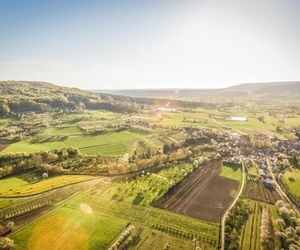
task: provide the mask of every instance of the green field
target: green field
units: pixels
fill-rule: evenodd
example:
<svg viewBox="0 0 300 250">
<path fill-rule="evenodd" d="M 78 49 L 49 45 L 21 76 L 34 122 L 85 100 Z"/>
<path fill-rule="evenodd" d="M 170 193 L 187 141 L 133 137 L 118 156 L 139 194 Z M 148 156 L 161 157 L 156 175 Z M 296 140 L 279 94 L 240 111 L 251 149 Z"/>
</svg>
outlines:
<svg viewBox="0 0 300 250">
<path fill-rule="evenodd" d="M 77 126 L 69 126 L 67 127 L 52 127 L 46 130 L 41 134 L 44 135 L 65 135 L 69 136 L 74 135 L 79 135 L 83 133 L 82 129 L 81 131 Z"/>
<path fill-rule="evenodd" d="M 300 170 L 296 169 L 291 169 L 293 170 L 287 170 L 284 174 L 282 179 L 283 181 L 283 183 L 288 190 L 296 199 L 300 201 Z"/>
<path fill-rule="evenodd" d="M 81 151 L 87 154 L 99 154 L 108 155 L 112 154 L 121 155 L 125 153 L 131 153 L 133 149 L 133 145 L 142 135 L 139 133 L 128 131 L 124 131 L 120 132 L 116 132 L 112 133 L 93 136 L 88 135 L 72 136 L 63 142 L 68 146 L 78 147 Z"/>
<path fill-rule="evenodd" d="M 106 191 L 112 198 L 120 201 L 124 201 L 129 202 L 133 204 L 138 204 L 147 206 L 159 198 L 168 191 L 170 187 L 174 185 L 184 178 L 187 174 L 193 171 L 193 165 L 189 163 L 185 163 L 165 168 L 157 173 L 146 173 L 142 175 L 136 179 L 132 181 L 120 183 L 113 183 Z"/>
<path fill-rule="evenodd" d="M 261 218 L 262 210 L 263 208 L 267 208 L 270 214 L 273 226 L 276 228 L 276 224 L 275 222 L 277 218 L 278 220 L 278 215 L 275 206 L 263 202 L 253 201 L 255 200 L 244 199 L 243 201 L 245 202 L 250 210 L 249 216 L 247 221 L 243 227 L 242 232 L 240 236 L 240 249 L 258 250 L 263 249 L 261 245 L 260 234 Z M 275 244 L 275 249 L 280 249 L 280 243 L 274 234 Z"/>
<path fill-rule="evenodd" d="M 223 165 L 222 168 L 220 175 L 221 176 L 231 179 L 239 181 L 243 180 L 242 179 L 242 173 L 240 168 L 239 167 L 235 167 L 226 165 Z"/>
<path fill-rule="evenodd" d="M 32 143 L 29 141 L 22 141 L 12 144 L 8 147 L 2 151 L 2 153 L 15 152 L 25 152 L 48 151 L 56 149 L 60 149 L 66 147 L 73 147 L 78 148 L 84 153 L 91 155 L 101 154 L 106 155 L 121 155 L 125 153 L 131 153 L 133 150 L 134 143 L 144 135 L 136 132 L 128 131 L 124 131 L 98 135 L 88 135 L 80 134 L 80 130 L 75 127 L 69 127 L 65 128 L 51 128 L 44 133 L 48 133 L 52 135 L 62 135 L 66 132 L 66 135 L 70 135 L 66 140 L 62 141 L 49 142 L 41 143 Z"/>
<path fill-rule="evenodd" d="M 162 209 L 158 209 L 151 207 L 132 205 L 127 202 L 112 201 L 104 197 L 102 189 L 97 191 L 93 191 L 90 195 L 83 195 L 79 197 L 77 202 L 89 204 L 95 212 L 108 216 L 112 216 L 129 220 L 133 223 L 155 229 L 173 235 L 177 235 L 186 240 L 192 240 L 194 236 L 201 242 L 207 245 L 206 249 L 210 249 L 217 245 L 219 230 L 218 224 L 203 221 L 177 214 Z M 77 203 L 70 202 L 67 206 L 75 207 Z"/>
<path fill-rule="evenodd" d="M 29 183 L 19 178 L 14 177 L 10 177 L 12 178 L 2 179 L 0 181 L 0 194 L 4 193 L 2 192 L 7 192 L 9 190 L 14 190 L 16 188 L 20 188 L 18 187 L 26 185 Z"/>
<path fill-rule="evenodd" d="M 220 125 L 221 124 L 226 127 L 229 127 L 234 129 L 247 130 L 264 130 L 275 131 L 276 128 L 277 127 L 269 123 L 265 123 L 261 122 L 255 118 L 253 117 L 248 117 L 248 120 L 246 121 L 220 121 Z"/>
<path fill-rule="evenodd" d="M 28 153 L 40 151 L 50 151 L 56 149 L 60 149 L 66 147 L 66 146 L 63 142 L 59 141 L 52 142 L 38 143 L 32 143 L 29 141 L 21 141 L 12 144 L 8 147 L 4 149 L 1 153 L 18 152 L 26 152 Z"/>
<path fill-rule="evenodd" d="M 160 116 L 159 118 L 161 125 L 167 126 L 186 127 L 220 127 L 220 125 L 213 120 L 215 119 L 211 119 L 206 112 L 166 112 L 161 114 L 161 118 Z"/>
<path fill-rule="evenodd" d="M 44 192 L 52 189 L 79 182 L 93 179 L 96 178 L 92 176 L 76 175 L 66 175 L 64 176 L 59 176 L 50 178 L 34 183 L 29 183 L 18 178 L 14 177 L 9 178 L 0 180 L 0 196 L 10 197 L 21 196 L 27 196 L 36 194 Z"/>
<path fill-rule="evenodd" d="M 285 118 L 285 123 L 290 126 L 295 127 L 300 127 L 300 118 L 298 115 L 297 117 L 293 117 Z"/>
<path fill-rule="evenodd" d="M 24 200 L 19 199 L 13 200 L 8 200 L 4 199 L 6 200 L 0 200 L 0 209 L 10 206 L 11 206 L 18 203 L 22 202 Z"/>
<path fill-rule="evenodd" d="M 45 249 L 58 250 L 62 249 L 67 250 L 73 250 L 77 249 L 88 250 L 86 249 L 92 250 L 105 249 L 110 243 L 129 222 L 123 219 L 122 219 L 103 216 L 90 210 L 86 204 L 82 204 L 74 208 L 66 207 L 62 207 L 33 223 L 11 237 L 15 242 L 15 249 L 19 250 L 23 249 L 38 250 Z"/>
<path fill-rule="evenodd" d="M 99 189 L 78 196 L 73 198 L 66 204 L 34 222 L 10 237 L 15 241 L 15 249 L 19 250 L 24 249 L 52 249 L 56 250 L 61 249 L 71 250 L 80 249 L 106 249 L 116 237 L 126 226 L 129 222 L 145 227 L 136 249 L 140 246 L 144 249 L 153 249 L 154 246 L 162 247 L 157 243 L 158 238 L 163 243 L 171 242 L 171 249 L 181 249 L 179 247 L 190 246 L 192 238 L 195 237 L 199 240 L 199 245 L 205 249 L 214 249 L 217 244 L 219 228 L 217 224 L 213 223 L 208 223 L 166 211 L 149 207 L 133 206 L 128 203 L 122 202 L 113 202 L 103 198 L 102 193 Z"/>
</svg>

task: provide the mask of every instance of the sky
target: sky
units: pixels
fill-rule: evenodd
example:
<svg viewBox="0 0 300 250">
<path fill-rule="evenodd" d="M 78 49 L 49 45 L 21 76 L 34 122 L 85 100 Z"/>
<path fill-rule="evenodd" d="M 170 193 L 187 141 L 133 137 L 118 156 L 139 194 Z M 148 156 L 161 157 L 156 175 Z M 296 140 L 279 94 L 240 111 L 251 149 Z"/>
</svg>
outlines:
<svg viewBox="0 0 300 250">
<path fill-rule="evenodd" d="M 33 80 L 50 82 L 61 85 L 90 89 L 162 88 L 217 88 L 252 82 L 293 81 L 300 81 L 300 1 L 296 0 L 154 0 L 145 1 L 109 0 L 103 1 L 83 0 L 0 0 L 0 80 Z"/>
</svg>

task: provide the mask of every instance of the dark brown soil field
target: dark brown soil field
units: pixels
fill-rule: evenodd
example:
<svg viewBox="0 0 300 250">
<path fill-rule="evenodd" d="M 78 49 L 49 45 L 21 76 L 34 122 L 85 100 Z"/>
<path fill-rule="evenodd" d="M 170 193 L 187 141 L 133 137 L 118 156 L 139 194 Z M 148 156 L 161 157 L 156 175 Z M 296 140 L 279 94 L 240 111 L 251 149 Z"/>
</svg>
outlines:
<svg viewBox="0 0 300 250">
<path fill-rule="evenodd" d="M 264 184 L 260 182 L 250 181 L 248 181 L 246 187 L 246 189 L 243 195 L 244 198 L 248 198 L 260 201 L 263 201 L 271 204 L 275 204 L 277 200 L 281 199 L 279 194 L 277 192 L 272 186 Z"/>
<path fill-rule="evenodd" d="M 221 163 L 213 161 L 201 166 L 174 188 L 155 203 L 154 206 L 166 209 L 170 211 L 188 216 L 213 222 L 220 222 L 220 218 L 233 201 L 237 193 L 239 182 L 234 180 L 219 176 L 221 169 Z"/>
<path fill-rule="evenodd" d="M 10 145 L 12 142 L 10 141 L 0 139 L 0 152 Z"/>
</svg>

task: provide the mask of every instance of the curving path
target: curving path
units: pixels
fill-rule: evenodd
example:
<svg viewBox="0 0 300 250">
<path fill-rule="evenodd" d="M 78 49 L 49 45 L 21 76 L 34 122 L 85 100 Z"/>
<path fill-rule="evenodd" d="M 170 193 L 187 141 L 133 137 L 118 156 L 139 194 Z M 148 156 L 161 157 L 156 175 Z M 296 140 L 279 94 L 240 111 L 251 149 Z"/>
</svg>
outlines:
<svg viewBox="0 0 300 250">
<path fill-rule="evenodd" d="M 269 158 L 267 158 L 267 163 L 269 171 L 274 182 L 277 190 L 282 198 L 288 202 L 299 215 L 299 212 L 300 214 L 299 209 L 295 203 L 290 199 L 283 189 L 279 184 L 277 181 L 273 171 L 270 163 Z"/>
<path fill-rule="evenodd" d="M 240 158 L 242 165 L 242 173 L 243 173 L 241 186 L 239 191 L 238 194 L 233 202 L 227 210 L 224 215 L 222 219 L 221 226 L 221 249 L 224 250 L 225 248 L 225 228 L 226 220 L 230 211 L 235 205 L 241 195 L 244 188 L 246 176 L 245 173 L 245 167 L 241 157 Z"/>
</svg>

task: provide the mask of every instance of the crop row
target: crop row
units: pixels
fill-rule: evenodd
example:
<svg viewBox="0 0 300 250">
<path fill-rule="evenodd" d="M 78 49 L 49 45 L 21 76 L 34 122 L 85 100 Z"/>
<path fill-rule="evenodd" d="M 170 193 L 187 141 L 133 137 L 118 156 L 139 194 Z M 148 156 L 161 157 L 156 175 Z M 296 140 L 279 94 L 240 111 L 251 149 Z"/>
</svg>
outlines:
<svg viewBox="0 0 300 250">
<path fill-rule="evenodd" d="M 54 193 L 49 194 L 41 196 L 32 200 L 26 201 L 0 210 L 0 221 L 1 221 L 25 214 L 40 208 L 45 207 L 65 199 L 69 197 L 76 192 L 83 189 L 82 188 L 79 184 L 79 186 L 74 186 L 66 188 L 60 191 L 57 191 Z"/>
<path fill-rule="evenodd" d="M 127 219 L 133 222 L 153 228 L 157 229 L 162 228 L 167 228 L 167 230 L 160 230 L 173 235 L 173 231 L 179 237 L 187 238 L 185 239 L 195 238 L 200 240 L 208 244 L 216 246 L 219 232 L 219 227 L 215 224 L 208 223 L 197 220 L 168 212 L 163 210 L 158 209 L 149 207 L 136 206 L 128 203 L 122 202 L 113 202 L 108 200 L 104 200 L 94 199 L 92 206 L 94 210 L 105 215 L 114 216 Z"/>
</svg>

